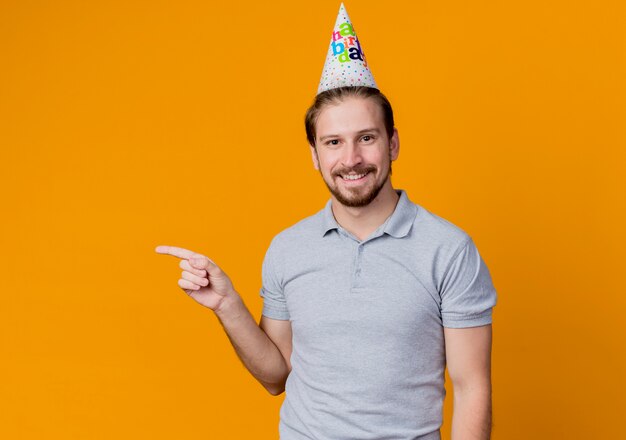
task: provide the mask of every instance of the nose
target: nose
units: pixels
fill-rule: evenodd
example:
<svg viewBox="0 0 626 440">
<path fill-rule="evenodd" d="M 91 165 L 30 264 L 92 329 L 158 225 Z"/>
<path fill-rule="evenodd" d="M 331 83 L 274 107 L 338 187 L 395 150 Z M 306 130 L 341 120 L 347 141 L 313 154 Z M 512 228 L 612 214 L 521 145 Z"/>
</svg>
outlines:
<svg viewBox="0 0 626 440">
<path fill-rule="evenodd" d="M 349 168 L 353 167 L 362 163 L 362 153 L 359 145 L 358 145 L 353 142 L 347 142 L 342 159 L 342 163 L 345 167 L 349 167 Z"/>
</svg>

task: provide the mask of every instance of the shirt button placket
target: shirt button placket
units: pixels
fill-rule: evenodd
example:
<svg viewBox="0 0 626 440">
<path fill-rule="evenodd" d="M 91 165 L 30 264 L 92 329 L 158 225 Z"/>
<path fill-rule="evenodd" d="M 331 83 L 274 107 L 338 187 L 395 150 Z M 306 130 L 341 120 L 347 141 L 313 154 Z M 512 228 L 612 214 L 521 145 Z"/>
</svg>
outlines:
<svg viewBox="0 0 626 440">
<path fill-rule="evenodd" d="M 353 276 L 352 288 L 359 288 L 363 286 L 362 281 L 363 277 L 362 276 L 362 258 L 364 246 L 362 243 L 357 246 L 357 253 L 355 261 L 355 270 Z"/>
</svg>

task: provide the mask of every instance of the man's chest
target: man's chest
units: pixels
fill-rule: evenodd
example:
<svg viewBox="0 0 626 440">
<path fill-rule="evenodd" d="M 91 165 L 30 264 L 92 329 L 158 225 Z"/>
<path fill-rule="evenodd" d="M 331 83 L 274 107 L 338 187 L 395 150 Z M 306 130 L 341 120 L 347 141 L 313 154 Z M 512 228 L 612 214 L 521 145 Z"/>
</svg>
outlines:
<svg viewBox="0 0 626 440">
<path fill-rule="evenodd" d="M 311 346 L 328 346 L 329 342 L 338 347 L 350 348 L 358 344 L 382 344 L 393 349 L 393 344 L 411 344 L 414 349 L 418 337 L 439 339 L 441 328 L 440 302 L 428 257 L 421 256 L 401 246 L 390 248 L 371 242 L 363 244 L 352 242 L 327 251 L 321 248 L 304 249 L 296 255 L 298 269 L 285 274 L 284 292 L 291 319 L 295 340 Z"/>
</svg>

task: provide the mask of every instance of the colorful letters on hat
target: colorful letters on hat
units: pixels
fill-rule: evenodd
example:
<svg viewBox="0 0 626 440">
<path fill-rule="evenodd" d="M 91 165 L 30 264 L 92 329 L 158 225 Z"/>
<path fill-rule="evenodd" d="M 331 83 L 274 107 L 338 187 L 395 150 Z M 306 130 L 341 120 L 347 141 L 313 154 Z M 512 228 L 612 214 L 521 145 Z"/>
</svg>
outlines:
<svg viewBox="0 0 626 440">
<path fill-rule="evenodd" d="M 354 28 L 342 3 L 340 7 L 332 35 L 329 48 L 318 89 L 318 94 L 326 90 L 346 86 L 364 86 L 378 88 L 374 80 Z"/>
</svg>

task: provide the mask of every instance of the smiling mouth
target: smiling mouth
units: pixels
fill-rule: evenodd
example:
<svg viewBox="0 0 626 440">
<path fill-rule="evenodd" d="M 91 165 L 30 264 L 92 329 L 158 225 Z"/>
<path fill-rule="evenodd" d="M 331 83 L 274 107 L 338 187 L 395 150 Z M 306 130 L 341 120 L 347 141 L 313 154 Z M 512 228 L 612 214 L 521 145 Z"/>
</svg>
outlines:
<svg viewBox="0 0 626 440">
<path fill-rule="evenodd" d="M 341 175 L 342 179 L 346 181 L 355 181 L 363 179 L 365 176 L 369 174 L 369 171 L 359 174 L 351 174 Z"/>
</svg>

